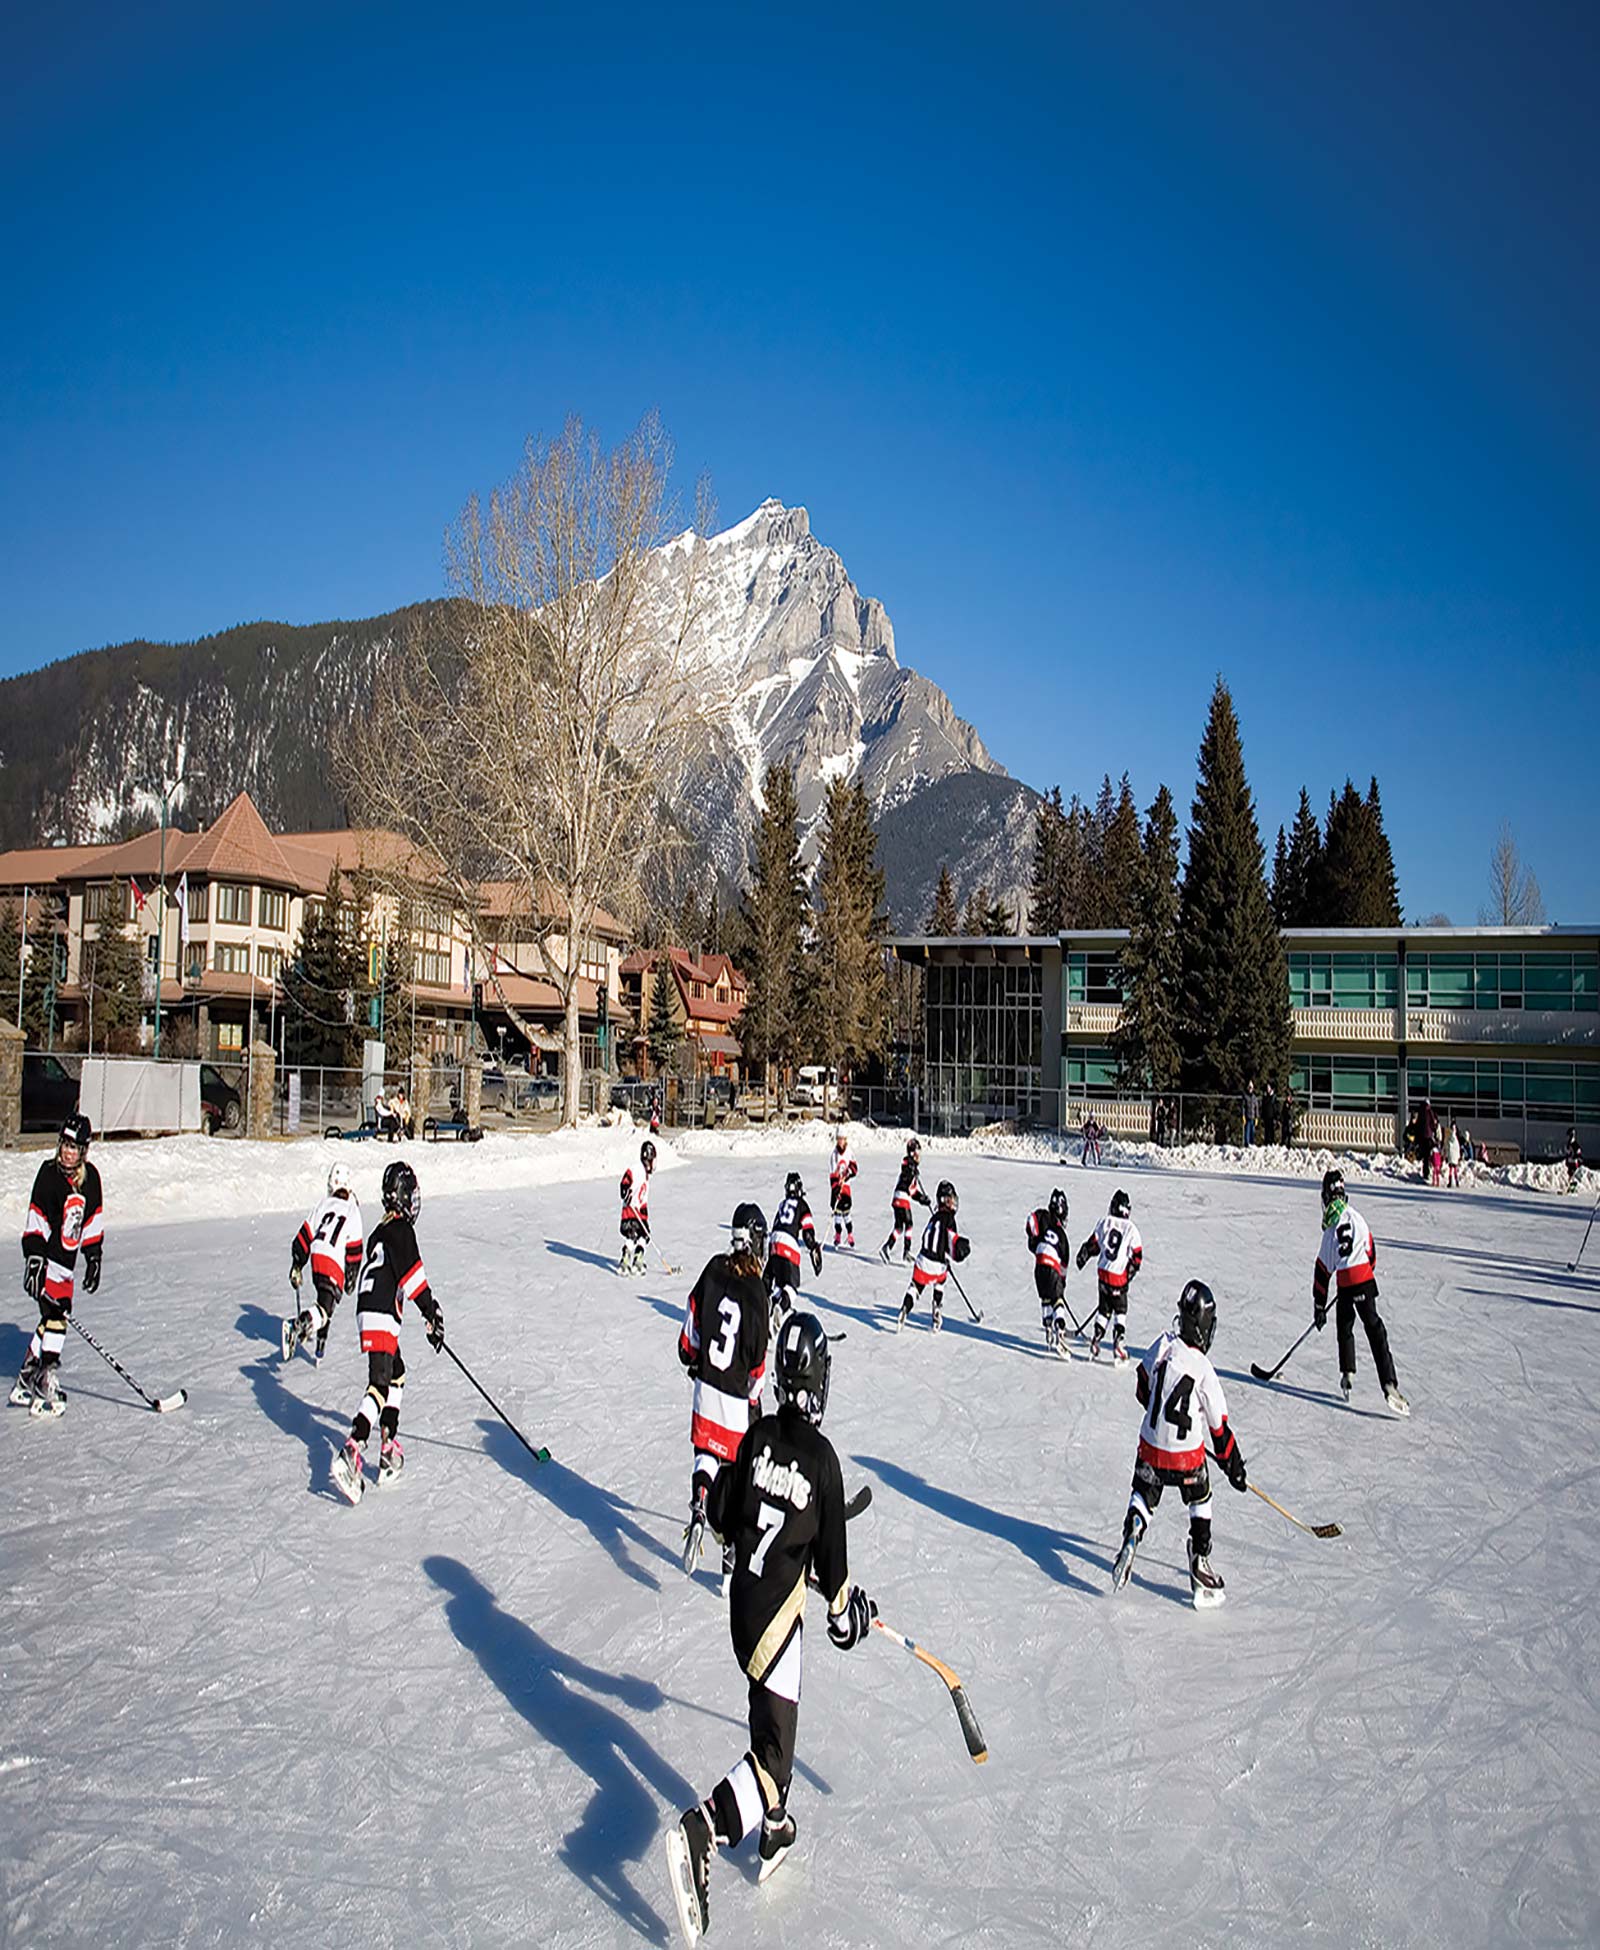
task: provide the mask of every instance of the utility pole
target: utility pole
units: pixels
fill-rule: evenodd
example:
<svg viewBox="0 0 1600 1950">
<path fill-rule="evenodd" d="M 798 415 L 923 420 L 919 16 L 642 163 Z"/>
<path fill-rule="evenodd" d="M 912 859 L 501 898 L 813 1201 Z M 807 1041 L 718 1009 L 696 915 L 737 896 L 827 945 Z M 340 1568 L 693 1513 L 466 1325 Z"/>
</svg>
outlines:
<svg viewBox="0 0 1600 1950">
<path fill-rule="evenodd" d="M 165 888 L 165 850 L 170 799 L 182 783 L 181 770 L 179 776 L 171 781 L 163 780 L 160 848 L 157 946 L 155 974 L 155 1003 L 154 1058 L 159 1061 L 161 1044 L 161 988 L 163 976 L 164 948 Z"/>
</svg>

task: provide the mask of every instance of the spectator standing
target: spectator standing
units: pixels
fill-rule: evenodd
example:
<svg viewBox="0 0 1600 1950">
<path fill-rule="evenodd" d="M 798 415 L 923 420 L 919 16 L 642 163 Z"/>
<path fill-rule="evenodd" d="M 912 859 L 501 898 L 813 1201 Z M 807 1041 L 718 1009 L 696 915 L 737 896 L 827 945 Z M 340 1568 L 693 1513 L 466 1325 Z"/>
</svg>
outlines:
<svg viewBox="0 0 1600 1950">
<path fill-rule="evenodd" d="M 1253 1078 L 1248 1081 L 1243 1098 L 1244 1128 L 1244 1145 L 1250 1148 L 1255 1142 L 1255 1133 L 1260 1111 L 1260 1101 Z"/>
<path fill-rule="evenodd" d="M 1460 1179 L 1461 1145 L 1456 1124 L 1452 1118 L 1448 1127 L 1445 1143 L 1445 1155 L 1448 1177 L 1448 1184 L 1453 1188 L 1459 1188 Z"/>
<path fill-rule="evenodd" d="M 1268 1146 L 1275 1146 L 1278 1141 L 1279 1115 L 1279 1106 L 1275 1091 L 1275 1087 L 1270 1080 L 1266 1086 L 1262 1109 L 1263 1143 Z"/>
<path fill-rule="evenodd" d="M 1296 1134 L 1297 1122 L 1297 1107 L 1292 1086 L 1287 1084 L 1280 1108 L 1281 1143 L 1286 1146 L 1293 1143 Z"/>
</svg>

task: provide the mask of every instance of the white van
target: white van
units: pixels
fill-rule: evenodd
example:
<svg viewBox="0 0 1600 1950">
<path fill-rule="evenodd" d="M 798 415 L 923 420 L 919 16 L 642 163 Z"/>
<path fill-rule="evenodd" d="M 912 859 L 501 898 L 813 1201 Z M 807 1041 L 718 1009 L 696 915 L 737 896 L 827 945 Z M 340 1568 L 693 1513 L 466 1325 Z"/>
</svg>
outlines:
<svg viewBox="0 0 1600 1950">
<path fill-rule="evenodd" d="M 833 1066 L 805 1065 L 800 1068 L 791 1101 L 802 1106 L 825 1108 L 837 1098 L 839 1086 L 837 1070 Z"/>
</svg>

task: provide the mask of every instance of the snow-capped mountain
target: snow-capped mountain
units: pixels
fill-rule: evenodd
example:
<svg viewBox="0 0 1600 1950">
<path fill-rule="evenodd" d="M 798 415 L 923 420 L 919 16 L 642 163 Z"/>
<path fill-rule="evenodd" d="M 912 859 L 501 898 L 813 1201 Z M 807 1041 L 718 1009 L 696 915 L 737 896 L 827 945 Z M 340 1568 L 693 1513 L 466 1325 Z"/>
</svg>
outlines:
<svg viewBox="0 0 1600 1950">
<path fill-rule="evenodd" d="M 1007 774 L 937 686 L 897 660 L 893 629 L 882 603 L 859 592 L 839 556 L 812 536 L 807 511 L 770 500 L 707 543 L 697 645 L 714 670 L 728 708 L 675 785 L 674 808 L 731 883 L 743 882 L 766 769 L 779 761 L 794 766 L 809 861 L 827 783 L 841 774 L 864 783 L 878 825 L 892 919 L 901 928 L 925 925 L 941 863 L 947 859 L 961 899 L 980 885 L 1016 907 L 1028 880 L 1036 794 Z M 405 612 L 361 622 L 303 626 L 251 624 L 185 646 L 129 643 L 75 657 L 0 684 L 0 845 L 112 839 L 157 817 L 163 776 L 185 750 L 184 823 L 212 821 L 241 787 L 249 790 L 268 822 L 281 830 L 338 824 L 345 816 L 329 768 L 328 722 L 364 709 L 378 664 L 404 633 Z M 663 614 L 680 592 L 690 554 L 683 537 L 656 552 Z"/>
</svg>

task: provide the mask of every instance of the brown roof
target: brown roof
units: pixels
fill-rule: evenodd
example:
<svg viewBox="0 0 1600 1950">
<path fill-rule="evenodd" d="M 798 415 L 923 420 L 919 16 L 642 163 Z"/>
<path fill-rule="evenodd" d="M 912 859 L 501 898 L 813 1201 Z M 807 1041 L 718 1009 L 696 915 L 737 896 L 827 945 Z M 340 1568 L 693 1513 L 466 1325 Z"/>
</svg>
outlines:
<svg viewBox="0 0 1600 1950">
<path fill-rule="evenodd" d="M 668 956 L 686 1016 L 693 1022 L 733 1023 L 742 1015 L 744 1004 L 740 996 L 744 986 L 743 981 L 727 956 L 719 953 L 698 961 L 685 950 L 670 946 L 664 951 Z M 653 972 L 660 950 L 638 950 L 620 963 L 619 974 L 644 976 Z M 710 991 L 725 972 L 733 993 L 728 1002 L 718 1001 L 712 993 L 696 998 L 689 993 L 689 984 L 699 982 Z"/>
<path fill-rule="evenodd" d="M 485 920 L 504 919 L 527 914 L 522 883 L 506 881 L 489 881 L 480 884 L 479 891 Z M 602 907 L 597 907 L 594 924 L 596 932 L 619 942 L 627 938 L 627 931 L 616 917 Z M 540 887 L 543 914 L 554 919 L 558 912 L 554 897 L 548 887 Z"/>
<path fill-rule="evenodd" d="M 73 873 L 81 862 L 102 850 L 98 845 L 60 845 L 17 849 L 0 853 L 0 888 L 20 890 L 25 886 L 39 887 Z"/>
<path fill-rule="evenodd" d="M 194 836 L 190 848 L 185 852 L 180 871 L 211 877 L 256 881 L 298 889 L 301 878 L 289 864 L 247 792 L 241 791 L 211 827 Z"/>
</svg>

